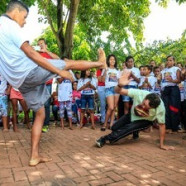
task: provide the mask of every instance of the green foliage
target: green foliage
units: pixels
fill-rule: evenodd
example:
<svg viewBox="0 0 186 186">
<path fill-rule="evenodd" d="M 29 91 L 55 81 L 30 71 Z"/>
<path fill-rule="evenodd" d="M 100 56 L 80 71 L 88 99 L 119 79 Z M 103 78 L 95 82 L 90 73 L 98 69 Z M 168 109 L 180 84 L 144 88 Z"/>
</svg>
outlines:
<svg viewBox="0 0 186 186">
<path fill-rule="evenodd" d="M 159 64 L 160 64 L 165 61 L 166 57 L 169 55 L 173 55 L 176 59 L 177 62 L 181 62 L 184 66 L 186 63 L 186 31 L 184 31 L 181 38 L 177 40 L 172 40 L 168 39 L 167 41 L 154 41 L 154 43 L 153 44 L 146 47 L 144 47 L 140 50 L 135 52 L 134 55 L 135 60 L 138 66 L 142 64 L 149 64 L 150 60 L 154 60 Z"/>
<path fill-rule="evenodd" d="M 168 4 L 170 0 L 154 0 L 161 6 L 166 7 Z M 174 0 L 179 4 L 181 4 L 186 2 L 186 0 Z"/>
<path fill-rule="evenodd" d="M 91 0 L 87 1 L 85 0 L 81 0 L 81 1 L 77 18 L 78 18 L 79 24 L 83 32 L 87 33 L 87 38 L 90 42 L 94 42 L 96 37 L 100 37 L 103 31 L 107 31 L 109 33 L 108 37 L 109 41 L 119 44 L 126 42 L 130 35 L 134 37 L 136 42 L 142 41 L 143 35 L 143 22 L 144 18 L 148 16 L 149 12 L 149 4 L 150 6 L 149 0 L 139 0 L 135 1 L 129 0 L 125 1 L 121 0 Z"/>
<path fill-rule="evenodd" d="M 33 46 L 37 45 L 37 41 L 41 38 L 44 38 L 46 41 L 48 50 L 58 55 L 59 55 L 59 50 L 57 44 L 56 38 L 51 30 L 51 28 L 49 27 L 45 29 L 41 35 L 37 38 L 36 38 L 32 44 Z"/>
<path fill-rule="evenodd" d="M 68 17 L 72 0 L 60 0 L 56 1 L 50 0 L 23 0 L 29 7 L 37 1 L 39 9 L 39 14 L 44 15 L 44 17 L 39 20 L 44 22 L 48 21 L 53 29 L 47 28 L 40 37 L 46 38 L 49 50 L 59 55 L 62 51 L 64 54 L 68 47 L 73 47 L 72 55 L 68 55 L 75 59 L 97 60 L 97 49 L 100 47 L 104 48 L 107 55 L 112 53 L 116 55 L 120 64 L 124 61 L 125 57 L 129 54 L 134 56 L 138 65 L 148 63 L 151 59 L 155 59 L 159 64 L 168 54 L 172 53 L 180 61 L 184 61 L 186 53 L 185 40 L 186 31 L 184 32 L 182 38 L 177 41 L 156 41 L 151 45 L 146 47 L 142 46 L 144 25 L 143 24 L 144 18 L 148 16 L 150 9 L 149 11 L 150 0 L 135 0 L 137 1 L 129 0 L 81 0 L 79 6 L 78 13 L 75 19 L 75 26 L 73 32 L 73 42 L 69 46 L 65 46 L 65 39 L 66 26 L 68 22 Z M 10 0 L 1 0 L 0 13 L 4 13 L 7 4 Z M 162 6 L 167 6 L 168 0 L 155 0 Z M 132 47 L 129 40 L 129 37 L 133 37 L 136 44 L 136 48 Z M 107 40 L 103 40 L 102 34 L 105 30 L 108 33 Z M 180 4 L 186 2 L 186 0 L 174 0 Z M 62 8 L 62 16 L 58 11 L 61 6 Z M 57 2 L 62 3 L 58 6 Z M 61 20 L 61 26 L 59 24 Z"/>
</svg>

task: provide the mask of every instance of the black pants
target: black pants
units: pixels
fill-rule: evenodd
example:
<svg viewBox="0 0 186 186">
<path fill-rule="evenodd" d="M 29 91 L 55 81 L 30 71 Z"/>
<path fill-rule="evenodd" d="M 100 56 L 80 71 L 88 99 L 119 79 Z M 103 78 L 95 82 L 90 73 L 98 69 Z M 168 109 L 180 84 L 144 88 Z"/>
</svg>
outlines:
<svg viewBox="0 0 186 186">
<path fill-rule="evenodd" d="M 181 120 L 183 125 L 184 125 L 184 129 L 186 130 L 186 98 L 182 103 L 182 116 Z"/>
<path fill-rule="evenodd" d="M 111 129 L 112 131 L 111 133 L 103 137 L 107 140 L 111 142 L 109 143 L 113 143 L 133 133 L 133 132 L 140 131 L 146 129 L 152 125 L 154 123 L 151 121 L 143 120 L 139 120 L 131 122 L 130 114 L 129 114 L 122 116 L 119 120 L 118 119 L 114 125 L 113 125 Z"/>
<path fill-rule="evenodd" d="M 180 108 L 181 104 L 180 91 L 178 87 L 179 86 L 168 86 L 170 87 L 165 87 L 165 88 L 162 92 L 162 99 L 164 103 L 166 111 L 166 129 L 173 129 L 171 130 L 176 131 L 178 130 L 178 126 L 180 123 Z"/>
</svg>

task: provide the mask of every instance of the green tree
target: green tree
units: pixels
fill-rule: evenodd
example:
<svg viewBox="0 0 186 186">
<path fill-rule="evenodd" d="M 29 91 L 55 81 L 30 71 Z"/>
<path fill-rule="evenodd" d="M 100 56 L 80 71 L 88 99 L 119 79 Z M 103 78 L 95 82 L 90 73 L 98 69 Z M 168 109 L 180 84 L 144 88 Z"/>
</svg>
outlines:
<svg viewBox="0 0 186 186">
<path fill-rule="evenodd" d="M 64 55 L 70 58 L 72 57 L 73 39 L 75 25 L 77 24 L 82 32 L 86 34 L 86 41 L 90 46 L 95 45 L 96 40 L 100 45 L 104 45 L 108 47 L 110 42 L 112 44 L 112 48 L 117 48 L 117 45 L 121 45 L 125 46 L 129 51 L 131 47 L 128 39 L 131 35 L 136 42 L 136 46 L 138 49 L 141 45 L 140 44 L 143 38 L 143 33 L 144 27 L 143 22 L 144 18 L 148 16 L 149 10 L 150 0 L 135 0 L 137 1 L 129 0 L 86 0 L 55 0 L 57 1 L 49 0 L 22 0 L 29 6 L 30 6 L 37 2 L 39 9 L 39 14 L 44 15 L 44 18 L 41 18 L 40 21 L 48 22 L 54 35 L 56 39 L 59 50 L 59 54 L 60 56 Z M 106 43 L 102 42 L 101 35 L 103 31 L 108 31 L 108 42 Z M 0 13 L 5 12 L 5 8 L 9 0 L 2 0 L 1 3 Z M 166 4 L 169 0 L 157 0 L 155 1 L 161 4 Z M 179 3 L 184 3 L 186 0 L 175 0 Z"/>
<path fill-rule="evenodd" d="M 145 64 L 149 64 L 149 61 L 153 59 L 154 60 L 159 64 L 163 62 L 165 62 L 166 57 L 169 55 L 173 55 L 176 59 L 177 62 L 181 62 L 184 66 L 186 63 L 186 29 L 183 33 L 181 38 L 177 40 L 172 40 L 168 39 L 167 41 L 154 41 L 153 44 L 146 47 L 144 47 L 140 50 L 133 53 L 137 65 Z"/>
</svg>

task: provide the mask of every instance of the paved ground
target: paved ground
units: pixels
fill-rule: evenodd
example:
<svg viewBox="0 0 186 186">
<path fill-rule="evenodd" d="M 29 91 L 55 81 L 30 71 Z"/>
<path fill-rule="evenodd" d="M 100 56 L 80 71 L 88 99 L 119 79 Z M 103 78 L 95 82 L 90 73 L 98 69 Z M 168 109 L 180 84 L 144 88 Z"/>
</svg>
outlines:
<svg viewBox="0 0 186 186">
<path fill-rule="evenodd" d="M 29 167 L 28 164 L 30 149 L 30 131 L 22 127 L 19 134 L 12 131 L 5 133 L 0 132 L 0 185 L 16 185 L 20 186 L 35 185 L 43 185 L 52 186 L 63 185 L 67 186 L 80 185 L 82 186 L 95 185 L 128 186 L 137 185 L 165 185 L 169 186 L 186 185 L 186 141 L 181 138 L 186 135 L 186 134 L 167 134 L 166 144 L 172 145 L 176 147 L 176 151 L 163 151 L 158 148 L 158 131 L 155 129 L 150 133 L 141 132 L 140 139 L 136 141 L 132 140 L 130 135 L 127 139 L 125 139 L 114 145 L 107 145 L 100 149 L 95 147 L 94 143 L 95 139 L 101 135 L 108 133 L 110 131 L 102 132 L 97 128 L 95 131 L 87 127 L 86 127 L 81 130 L 76 128 L 72 131 L 67 128 L 63 131 L 58 127 L 50 129 L 49 133 L 42 135 L 41 144 L 41 151 L 42 155 L 46 155 L 53 158 L 52 162 L 44 164 L 40 164 L 36 167 Z"/>
</svg>

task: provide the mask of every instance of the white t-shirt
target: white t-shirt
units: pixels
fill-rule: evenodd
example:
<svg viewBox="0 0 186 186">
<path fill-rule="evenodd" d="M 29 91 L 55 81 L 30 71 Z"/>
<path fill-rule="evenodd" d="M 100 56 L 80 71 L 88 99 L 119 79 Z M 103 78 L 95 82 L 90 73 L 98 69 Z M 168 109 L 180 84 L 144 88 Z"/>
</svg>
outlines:
<svg viewBox="0 0 186 186">
<path fill-rule="evenodd" d="M 150 74 L 150 76 L 151 76 L 155 77 L 154 76 L 153 70 Z"/>
<path fill-rule="evenodd" d="M 69 80 L 68 79 L 64 79 L 58 86 L 58 101 L 72 101 L 72 82 Z M 75 78 L 73 72 L 70 70 L 68 71 L 72 74 L 73 78 L 74 80 Z"/>
<path fill-rule="evenodd" d="M 151 88 L 147 86 L 142 88 L 142 90 L 146 90 L 152 92 L 154 91 L 155 85 L 157 81 L 157 79 L 156 78 L 152 76 L 146 77 L 145 76 L 141 76 L 139 85 L 137 86 L 142 86 L 142 85 L 144 82 L 146 78 L 148 78 L 148 81 L 152 88 Z"/>
<path fill-rule="evenodd" d="M 64 79 L 58 86 L 58 101 L 72 101 L 72 84 L 70 80 L 66 79 Z"/>
<path fill-rule="evenodd" d="M 97 85 L 97 79 L 92 77 L 93 78 L 80 78 L 78 81 L 77 89 L 79 89 L 88 82 L 90 81 L 90 82 L 96 89 Z M 95 94 L 95 90 L 91 88 L 86 88 L 83 90 L 81 90 L 81 95 L 94 95 Z"/>
<path fill-rule="evenodd" d="M 0 74 L 0 95 L 6 94 L 5 93 L 7 86 L 7 82 L 4 77 Z"/>
<path fill-rule="evenodd" d="M 184 81 L 183 81 L 179 84 L 178 85 L 180 92 L 181 101 L 184 101 Z"/>
<path fill-rule="evenodd" d="M 161 87 L 160 83 L 157 82 L 159 81 L 156 81 L 154 89 L 152 92 L 157 94 L 160 95 L 161 95 Z M 155 76 L 156 80 L 158 79 L 156 78 Z"/>
<path fill-rule="evenodd" d="M 180 70 L 180 68 L 174 66 L 170 68 L 166 68 L 161 71 L 162 76 L 161 87 L 163 89 L 165 88 L 163 87 L 170 86 L 175 86 L 178 84 L 167 81 L 166 77 L 171 76 L 173 80 L 177 79 L 177 70 Z"/>
<path fill-rule="evenodd" d="M 117 86 L 119 77 L 120 77 L 120 71 L 119 71 L 116 69 L 112 69 L 108 68 L 106 72 L 105 84 L 105 88 L 108 88 Z"/>
<path fill-rule="evenodd" d="M 20 48 L 25 41 L 28 41 L 28 39 L 24 38 L 24 35 L 20 26 L 14 21 L 4 16 L 1 16 L 0 19 L 0 72 L 4 77 L 13 87 L 18 88 L 20 87 L 31 70 L 32 70 L 39 65 L 35 63 L 29 58 L 26 55 Z"/>
</svg>

